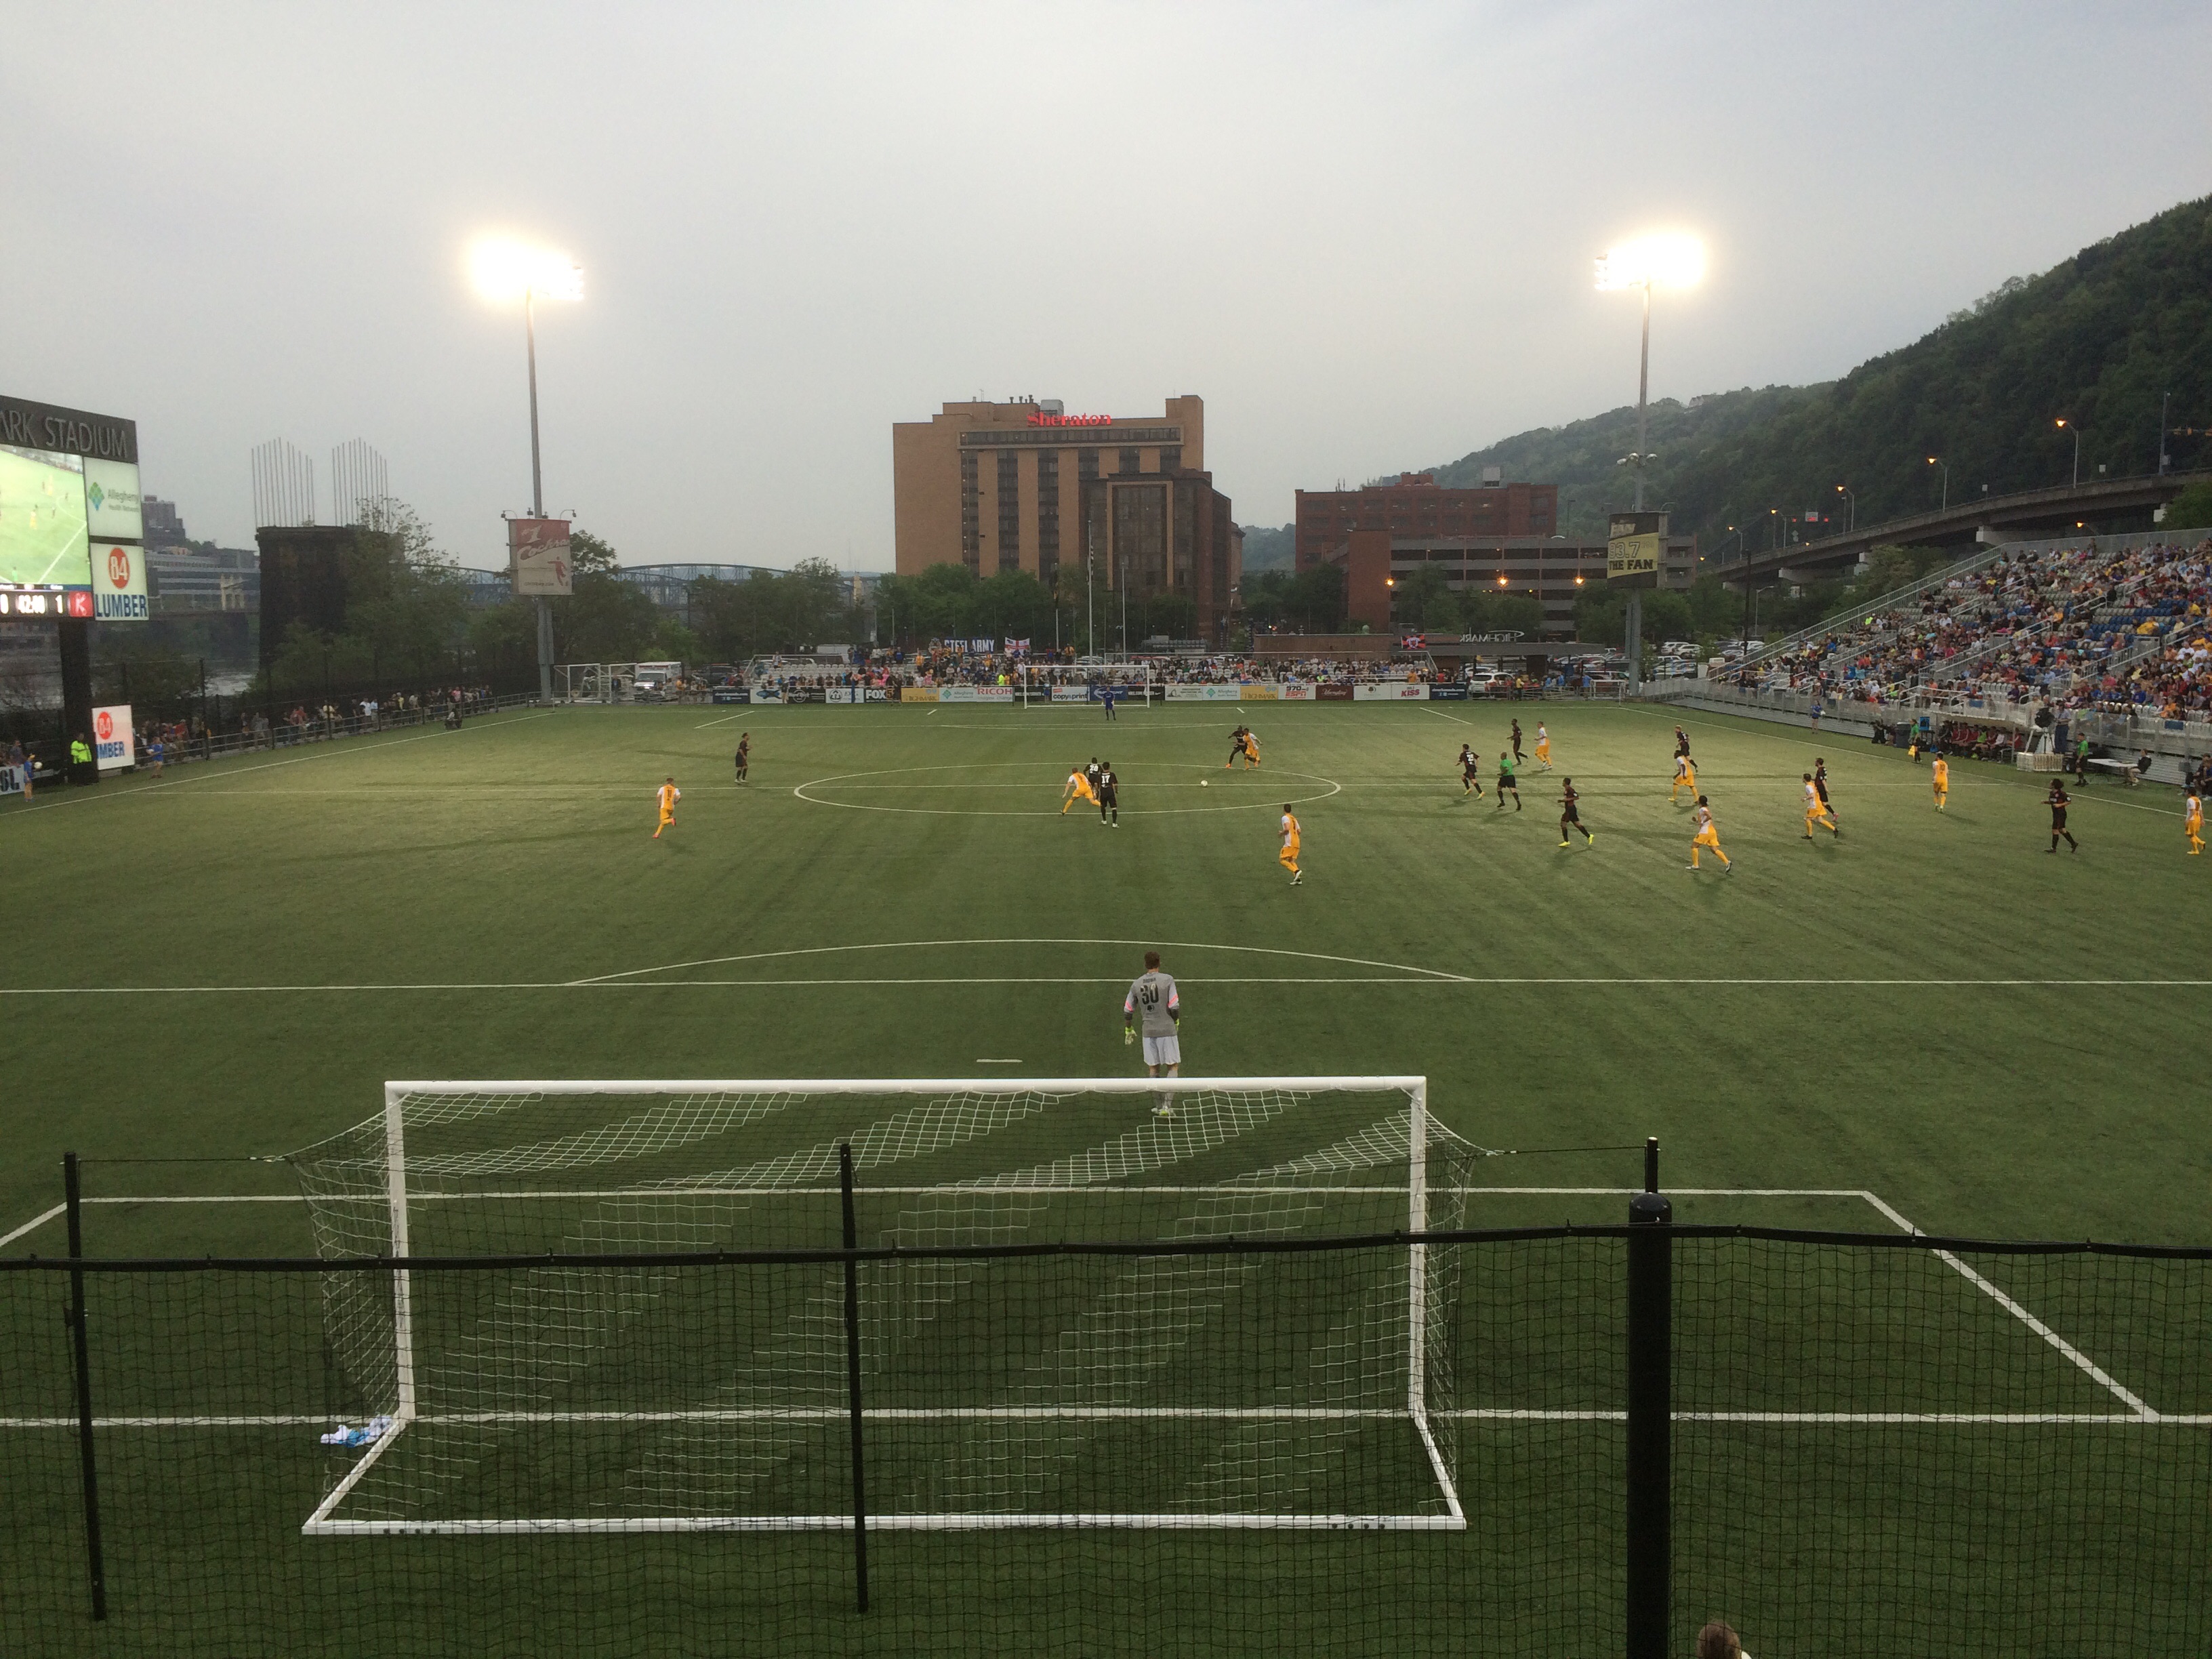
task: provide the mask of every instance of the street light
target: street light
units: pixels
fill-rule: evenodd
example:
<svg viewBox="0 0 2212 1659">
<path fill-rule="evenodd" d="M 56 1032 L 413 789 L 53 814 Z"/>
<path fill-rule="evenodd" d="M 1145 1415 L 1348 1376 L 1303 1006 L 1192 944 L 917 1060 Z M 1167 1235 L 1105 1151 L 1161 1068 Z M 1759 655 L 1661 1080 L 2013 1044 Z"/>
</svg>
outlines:
<svg viewBox="0 0 2212 1659">
<path fill-rule="evenodd" d="M 1647 447 L 1648 369 L 1651 291 L 1656 283 L 1686 289 L 1701 279 L 1705 266 L 1704 246 L 1695 238 L 1678 232 L 1647 234 L 1614 247 L 1595 263 L 1595 287 L 1601 292 L 1637 289 L 1643 293 L 1643 316 L 1636 448 L 1631 459 L 1634 470 L 1633 510 L 1643 510 L 1644 466 L 1650 458 Z M 1640 682 L 1641 591 L 1632 587 L 1627 594 L 1626 652 L 1630 690 L 1636 690 Z"/>
<path fill-rule="evenodd" d="M 1942 503 L 1939 511 L 1948 511 L 1948 464 L 1940 458 L 1932 456 L 1928 458 L 1928 464 L 1936 465 L 1941 469 L 1942 490 Z"/>
<path fill-rule="evenodd" d="M 531 432 L 533 519 L 544 519 L 541 455 L 534 341 L 534 307 L 537 298 L 580 301 L 583 296 L 582 269 L 566 255 L 500 238 L 481 240 L 470 252 L 471 278 L 482 297 L 496 303 L 509 303 L 520 297 L 525 312 Z M 541 699 L 550 702 L 553 646 L 550 607 L 542 594 L 535 599 Z"/>
<path fill-rule="evenodd" d="M 2074 450 L 2071 487 L 2078 489 L 2081 431 L 2078 424 L 2073 424 L 2071 428 L 2074 439 Z M 2055 422 L 2057 428 L 2066 429 L 2070 426 L 2067 418 L 2059 418 Z"/>
<path fill-rule="evenodd" d="M 1847 521 L 1847 534 L 1855 532 L 1855 520 L 1856 505 L 1855 494 L 1846 486 L 1839 484 L 1836 487 L 1838 493 L 1846 495 L 1848 507 Z"/>
</svg>

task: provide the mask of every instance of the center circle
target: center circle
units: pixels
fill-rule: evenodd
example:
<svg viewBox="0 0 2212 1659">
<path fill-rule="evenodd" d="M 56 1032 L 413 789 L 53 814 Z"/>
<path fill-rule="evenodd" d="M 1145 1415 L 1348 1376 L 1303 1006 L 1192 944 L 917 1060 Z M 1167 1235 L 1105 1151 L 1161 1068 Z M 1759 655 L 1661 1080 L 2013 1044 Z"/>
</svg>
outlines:
<svg viewBox="0 0 2212 1659">
<path fill-rule="evenodd" d="M 969 790 L 999 792 L 1035 789 L 1042 795 L 1064 789 L 1066 773 L 1058 773 L 1051 784 L 958 781 L 879 783 L 874 780 L 912 780 L 931 774 L 986 772 L 998 770 L 1041 771 L 1037 762 L 970 763 L 879 769 L 817 778 L 793 787 L 793 795 L 811 804 L 855 810 L 945 816 L 1061 816 L 1057 799 L 1050 807 L 1008 809 L 836 799 L 808 792 L 848 785 L 853 792 L 919 793 Z M 1285 801 L 1294 805 L 1328 798 L 1342 791 L 1342 783 L 1319 775 L 1279 769 L 1265 775 L 1271 779 L 1287 779 L 1324 787 L 1302 795 L 1270 794 L 1265 799 L 1176 806 L 1121 807 L 1127 816 L 1166 815 L 1257 810 L 1279 811 Z M 1146 763 L 1145 775 L 1176 769 L 1206 773 L 1218 769 L 1205 763 Z M 1196 790 L 1199 780 L 1140 786 L 1137 787 Z M 1132 793 L 1125 781 L 1122 794 Z"/>
</svg>

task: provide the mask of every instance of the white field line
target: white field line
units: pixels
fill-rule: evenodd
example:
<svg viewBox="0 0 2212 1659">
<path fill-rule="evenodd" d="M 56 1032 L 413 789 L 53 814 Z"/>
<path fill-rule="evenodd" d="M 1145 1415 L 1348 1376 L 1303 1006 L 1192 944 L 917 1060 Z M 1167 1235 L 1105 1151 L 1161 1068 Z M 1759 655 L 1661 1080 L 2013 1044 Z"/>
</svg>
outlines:
<svg viewBox="0 0 2212 1659">
<path fill-rule="evenodd" d="M 868 1515 L 869 1531 L 1003 1531 L 1030 1528 L 1164 1530 L 1385 1531 L 1465 1530 L 1465 1522 L 1446 1515 L 1167 1512 L 1062 1512 L 1011 1513 L 971 1511 L 941 1514 L 884 1513 Z M 303 1536 L 629 1534 L 649 1533 L 777 1533 L 851 1530 L 854 1521 L 849 1513 L 745 1516 L 666 1516 L 340 1522 L 313 1519 L 301 1527 Z"/>
<path fill-rule="evenodd" d="M 2143 1421 L 2156 1422 L 2161 1415 L 1996 1285 L 1949 1250 L 1937 1250 L 1936 1255 L 2020 1321 L 2083 1372 L 2126 1405 Z M 1862 1194 L 1865 1200 L 1905 1232 L 1917 1236 L 1923 1231 L 1870 1190 Z"/>
<path fill-rule="evenodd" d="M 865 1419 L 882 1424 L 999 1421 L 1389 1421 L 1407 1416 L 1404 1407 L 981 1407 L 932 1408 L 864 1408 Z M 1877 1412 L 1675 1411 L 1673 1421 L 1786 1425 L 2077 1425 L 2212 1427 L 2212 1413 L 2143 1415 L 2130 1413 Z M 843 1423 L 850 1419 L 848 1407 L 763 1407 L 683 1410 L 471 1413 L 419 1416 L 410 1421 L 414 1428 L 553 1425 L 590 1424 L 795 1422 Z M 339 1420 L 334 1414 L 251 1413 L 100 1416 L 96 1427 L 148 1429 L 297 1427 L 317 1426 Z M 1433 1417 L 1464 1422 L 1626 1422 L 1622 1410 L 1469 1407 L 1429 1413 Z M 79 1420 L 72 1416 L 0 1417 L 0 1430 L 74 1431 Z"/>
<path fill-rule="evenodd" d="M 398 981 L 201 985 L 0 987 L 0 998 L 403 994 L 582 990 L 642 991 L 699 988 L 812 989 L 1045 985 L 1124 986 L 1127 975 L 939 975 L 795 978 L 636 979 L 614 975 L 562 981 Z M 2212 978 L 2138 977 L 1814 977 L 1453 975 L 1415 968 L 1399 974 L 1348 975 L 1178 975 L 1181 984 L 1212 986 L 1398 986 L 1593 988 L 1680 988 L 2127 989 L 2212 988 Z M 670 970 L 649 969 L 624 971 L 634 975 Z"/>
<path fill-rule="evenodd" d="M 67 1205 L 56 1205 L 0 1237 L 1 1249 L 65 1213 Z"/>
<path fill-rule="evenodd" d="M 26 813 L 88 802 L 150 799 L 210 778 L 230 779 L 253 772 L 293 766 L 319 759 L 342 758 L 380 751 L 386 748 L 456 735 L 442 730 L 358 745 L 318 747 L 317 752 L 241 767 L 226 767 L 218 771 L 189 773 L 172 780 L 167 776 L 119 793 L 88 796 L 74 794 L 56 802 L 38 801 L 9 816 L 11 820 Z M 550 716 L 550 710 L 500 720 L 502 726 Z M 471 716 L 480 721 L 498 716 Z M 212 762 L 198 762 L 194 766 L 214 765 Z M 465 726 L 464 732 L 476 728 Z"/>
</svg>

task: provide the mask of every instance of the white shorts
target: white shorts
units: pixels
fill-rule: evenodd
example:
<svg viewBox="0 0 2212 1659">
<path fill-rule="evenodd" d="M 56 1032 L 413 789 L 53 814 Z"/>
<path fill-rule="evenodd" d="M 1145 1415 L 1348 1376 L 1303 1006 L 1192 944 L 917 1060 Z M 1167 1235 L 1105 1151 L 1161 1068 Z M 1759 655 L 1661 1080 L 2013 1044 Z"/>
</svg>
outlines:
<svg viewBox="0 0 2212 1659">
<path fill-rule="evenodd" d="M 1176 1035 L 1171 1034 L 1159 1037 L 1146 1036 L 1142 1038 L 1143 1059 L 1147 1066 L 1175 1066 L 1180 1063 L 1179 1041 Z"/>
</svg>

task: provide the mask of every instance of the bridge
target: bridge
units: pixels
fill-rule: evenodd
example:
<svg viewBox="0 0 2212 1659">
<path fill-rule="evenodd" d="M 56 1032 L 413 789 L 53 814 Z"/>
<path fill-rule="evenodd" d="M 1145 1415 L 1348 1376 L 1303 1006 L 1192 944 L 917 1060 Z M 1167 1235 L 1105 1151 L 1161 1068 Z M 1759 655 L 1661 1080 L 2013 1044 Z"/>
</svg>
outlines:
<svg viewBox="0 0 2212 1659">
<path fill-rule="evenodd" d="M 2212 482 L 2212 471 L 2200 470 L 2121 478 L 2104 478 L 2002 495 L 1982 496 L 1954 507 L 1900 518 L 1846 532 L 1761 553 L 1723 567 L 1719 574 L 1729 585 L 1838 576 L 1880 544 L 1969 548 L 1974 544 L 2152 528 L 2153 514 L 2192 484 Z"/>
</svg>

